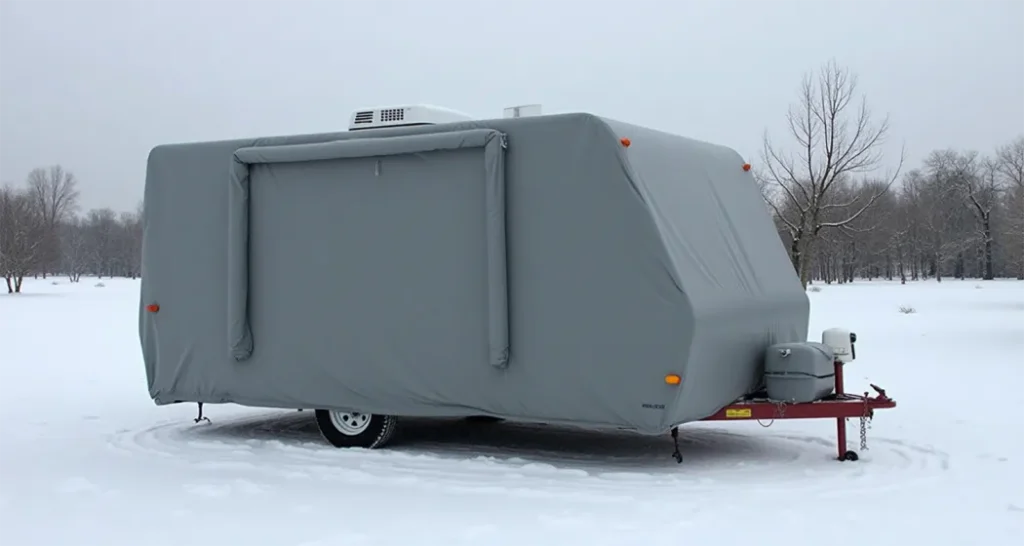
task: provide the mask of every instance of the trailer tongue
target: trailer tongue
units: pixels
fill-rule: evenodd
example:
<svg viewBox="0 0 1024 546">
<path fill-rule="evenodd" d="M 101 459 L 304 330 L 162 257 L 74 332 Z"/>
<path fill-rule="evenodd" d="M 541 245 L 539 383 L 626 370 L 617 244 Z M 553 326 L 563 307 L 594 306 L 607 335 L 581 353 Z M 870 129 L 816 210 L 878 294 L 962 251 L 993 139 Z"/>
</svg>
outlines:
<svg viewBox="0 0 1024 546">
<path fill-rule="evenodd" d="M 789 344 L 824 348 L 826 354 L 832 358 L 832 373 L 825 377 L 803 373 L 798 370 L 790 372 L 793 379 L 782 374 L 774 376 L 771 370 L 766 372 L 766 388 L 730 404 L 702 421 L 769 421 L 762 426 L 770 426 L 775 420 L 790 419 L 815 419 L 834 418 L 837 426 L 837 459 L 841 461 L 859 461 L 859 452 L 847 448 L 847 419 L 859 418 L 859 450 L 867 450 L 867 435 L 868 423 L 873 419 L 875 410 L 896 408 L 896 401 L 888 396 L 884 389 L 874 384 L 869 384 L 876 394 L 872 397 L 867 391 L 860 395 L 845 392 L 844 371 L 845 365 L 855 359 L 856 334 L 836 327 L 825 331 L 822 336 L 822 343 Z M 771 391 L 786 388 L 772 380 L 803 381 L 807 384 L 822 379 L 834 385 L 824 395 L 808 401 L 792 401 L 800 397 L 799 390 L 789 390 L 787 397 Z M 787 359 L 793 354 L 791 348 L 780 345 L 768 349 L 768 367 L 772 361 L 772 353 L 783 355 Z M 673 455 L 680 464 L 683 459 L 678 447 L 678 426 L 671 431 L 675 449 Z"/>
</svg>

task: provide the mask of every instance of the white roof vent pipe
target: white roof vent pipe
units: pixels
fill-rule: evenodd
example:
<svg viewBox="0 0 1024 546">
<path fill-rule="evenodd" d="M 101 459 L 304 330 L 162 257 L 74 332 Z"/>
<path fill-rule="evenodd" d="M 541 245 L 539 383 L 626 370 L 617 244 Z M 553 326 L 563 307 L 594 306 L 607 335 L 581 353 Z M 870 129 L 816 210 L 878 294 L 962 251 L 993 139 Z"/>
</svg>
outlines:
<svg viewBox="0 0 1024 546">
<path fill-rule="evenodd" d="M 530 104 L 528 105 L 522 105 L 509 107 L 504 109 L 504 118 L 518 118 L 523 117 L 538 116 L 542 115 L 542 106 L 539 104 Z"/>
</svg>

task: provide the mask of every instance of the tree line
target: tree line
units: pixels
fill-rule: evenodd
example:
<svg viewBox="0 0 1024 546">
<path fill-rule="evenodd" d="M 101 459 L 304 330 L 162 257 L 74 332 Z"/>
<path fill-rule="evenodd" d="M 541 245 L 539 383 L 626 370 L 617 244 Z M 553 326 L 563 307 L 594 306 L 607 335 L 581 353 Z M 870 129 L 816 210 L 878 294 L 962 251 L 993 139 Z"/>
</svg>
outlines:
<svg viewBox="0 0 1024 546">
<path fill-rule="evenodd" d="M 797 274 L 805 287 L 814 281 L 844 283 L 859 278 L 908 280 L 955 278 L 1024 278 L 1024 133 L 990 152 L 946 149 L 932 151 L 918 167 L 906 170 L 902 153 L 889 172 L 880 172 L 885 160 L 882 151 L 889 133 L 889 116 L 876 117 L 857 91 L 857 77 L 832 60 L 804 78 L 798 96 L 786 115 L 788 146 L 778 145 L 766 132 L 755 177 Z M 20 292 L 25 276 L 65 275 L 74 283 L 83 275 L 136 277 L 140 275 L 143 208 L 120 214 L 106 207 L 79 214 L 77 181 L 74 174 L 57 165 L 30 171 L 24 185 L 0 187 L 0 271 L 10 292 Z"/>
<path fill-rule="evenodd" d="M 109 208 L 93 209 L 80 214 L 78 181 L 73 173 L 57 164 L 46 168 L 36 168 L 28 174 L 25 184 L 19 187 L 8 184 L 0 188 L 0 274 L 5 280 L 8 293 L 19 293 L 25 276 L 65 275 L 72 282 L 78 282 L 83 275 L 136 278 L 140 275 L 142 235 L 142 205 L 134 212 L 116 212 Z"/>
<path fill-rule="evenodd" d="M 832 61 L 822 66 L 816 73 L 805 76 L 797 99 L 787 114 L 789 148 L 777 145 L 766 132 L 756 178 L 802 285 L 816 281 L 844 283 L 859 278 L 911 279 L 978 278 L 989 280 L 999 277 L 1024 279 L 1024 133 L 985 154 L 974 150 L 933 150 L 918 167 L 905 171 L 903 155 L 889 162 L 895 165 L 890 172 L 880 173 L 884 158 L 881 152 L 889 133 L 889 116 L 874 116 L 865 98 L 857 94 L 857 76 Z"/>
</svg>

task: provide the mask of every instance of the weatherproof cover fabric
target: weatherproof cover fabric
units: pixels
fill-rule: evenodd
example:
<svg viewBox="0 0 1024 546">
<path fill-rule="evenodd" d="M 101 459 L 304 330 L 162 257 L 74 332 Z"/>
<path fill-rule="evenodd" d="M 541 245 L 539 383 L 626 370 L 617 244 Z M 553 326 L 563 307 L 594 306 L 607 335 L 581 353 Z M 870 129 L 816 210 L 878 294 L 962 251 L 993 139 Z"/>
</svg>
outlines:
<svg viewBox="0 0 1024 546">
<path fill-rule="evenodd" d="M 158 405 L 177 402 L 234 403 L 259 407 L 336 409 L 405 416 L 493 415 L 514 419 L 628 428 L 650 434 L 708 416 L 761 384 L 765 348 L 775 343 L 806 340 L 809 305 L 757 189 L 740 156 L 730 149 L 585 114 L 569 114 L 415 127 L 159 146 L 150 153 L 146 178 L 140 334 L 150 394 Z M 665 383 L 666 373 L 682 376 L 679 386 Z"/>
</svg>

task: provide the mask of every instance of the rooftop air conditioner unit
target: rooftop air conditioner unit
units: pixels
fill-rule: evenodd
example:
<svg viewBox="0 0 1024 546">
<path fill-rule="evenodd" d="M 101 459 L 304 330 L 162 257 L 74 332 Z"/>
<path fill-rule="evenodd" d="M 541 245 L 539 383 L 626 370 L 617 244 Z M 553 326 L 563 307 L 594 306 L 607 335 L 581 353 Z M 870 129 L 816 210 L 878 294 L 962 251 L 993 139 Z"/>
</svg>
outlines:
<svg viewBox="0 0 1024 546">
<path fill-rule="evenodd" d="M 350 131 L 389 127 L 398 127 L 440 124 L 473 120 L 471 116 L 457 111 L 441 107 L 425 105 L 408 105 L 361 109 L 352 113 L 348 127 Z"/>
</svg>

